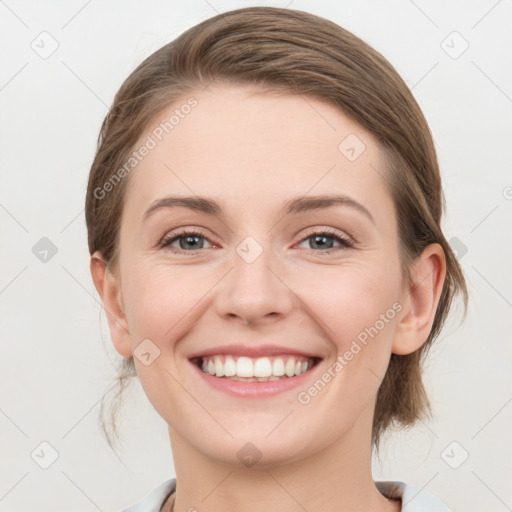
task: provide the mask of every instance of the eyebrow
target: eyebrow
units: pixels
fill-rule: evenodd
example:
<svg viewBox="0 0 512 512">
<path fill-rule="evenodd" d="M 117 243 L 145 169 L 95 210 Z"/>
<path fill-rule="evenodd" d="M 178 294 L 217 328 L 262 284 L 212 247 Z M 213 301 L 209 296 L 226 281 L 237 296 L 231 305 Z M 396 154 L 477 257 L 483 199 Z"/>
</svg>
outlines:
<svg viewBox="0 0 512 512">
<path fill-rule="evenodd" d="M 363 214 L 370 220 L 375 223 L 374 219 L 368 209 L 351 197 L 344 195 L 319 195 L 317 196 L 300 196 L 286 201 L 282 210 L 283 215 L 294 214 L 341 205 L 351 207 Z M 164 208 L 183 207 L 206 214 L 216 216 L 222 215 L 223 210 L 219 203 L 212 199 L 207 197 L 191 196 L 177 196 L 175 197 L 167 197 L 155 200 L 146 211 L 143 216 L 143 221 L 147 220 L 150 216 L 158 210 Z"/>
</svg>

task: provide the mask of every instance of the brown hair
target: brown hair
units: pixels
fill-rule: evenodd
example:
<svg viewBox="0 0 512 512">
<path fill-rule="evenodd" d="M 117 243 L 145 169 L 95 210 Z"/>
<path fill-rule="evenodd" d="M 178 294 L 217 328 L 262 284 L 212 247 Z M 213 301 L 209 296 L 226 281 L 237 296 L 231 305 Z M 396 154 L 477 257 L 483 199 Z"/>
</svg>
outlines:
<svg viewBox="0 0 512 512">
<path fill-rule="evenodd" d="M 439 334 L 456 294 L 462 294 L 467 311 L 467 291 L 463 273 L 441 230 L 441 219 L 445 206 L 438 163 L 432 137 L 427 123 L 410 90 L 389 62 L 364 41 L 329 20 L 301 11 L 268 7 L 249 7 L 226 12 L 199 23 L 145 59 L 123 83 L 101 127 L 96 155 L 90 171 L 85 208 L 90 255 L 99 250 L 111 269 L 116 269 L 119 229 L 127 178 L 118 180 L 106 195 L 104 184 L 111 183 L 115 173 L 129 158 L 137 142 L 157 114 L 192 92 L 205 87 L 213 81 L 257 86 L 266 90 L 311 96 L 335 106 L 375 136 L 386 156 L 386 179 L 397 213 L 402 269 L 407 276 L 411 264 L 427 245 L 436 242 L 442 246 L 446 258 L 447 272 L 432 329 L 424 345 L 412 354 L 402 355 L 392 354 L 387 372 L 379 388 L 374 415 L 372 442 L 378 449 L 380 435 L 393 424 L 408 427 L 431 411 L 421 377 L 421 364 L 432 342 Z M 111 424 L 116 435 L 115 414 L 121 394 L 130 377 L 136 375 L 132 357 L 122 359 L 117 393 L 111 409 Z M 111 440 L 103 422 L 103 429 L 111 446 Z"/>
</svg>

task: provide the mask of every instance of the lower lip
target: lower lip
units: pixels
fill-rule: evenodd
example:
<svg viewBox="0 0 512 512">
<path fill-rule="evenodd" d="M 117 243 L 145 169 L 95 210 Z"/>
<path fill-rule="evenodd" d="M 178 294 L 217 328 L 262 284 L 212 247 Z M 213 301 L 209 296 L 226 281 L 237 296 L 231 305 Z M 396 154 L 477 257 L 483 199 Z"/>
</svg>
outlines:
<svg viewBox="0 0 512 512">
<path fill-rule="evenodd" d="M 319 363 L 315 365 L 309 370 L 297 376 L 284 378 L 276 381 L 258 382 L 251 382 L 237 381 L 222 377 L 216 377 L 203 372 L 195 363 L 191 362 L 192 365 L 199 374 L 202 379 L 213 388 L 226 393 L 232 396 L 243 397 L 264 397 L 276 395 L 292 389 L 304 384 L 307 379 L 314 373 Z"/>
</svg>

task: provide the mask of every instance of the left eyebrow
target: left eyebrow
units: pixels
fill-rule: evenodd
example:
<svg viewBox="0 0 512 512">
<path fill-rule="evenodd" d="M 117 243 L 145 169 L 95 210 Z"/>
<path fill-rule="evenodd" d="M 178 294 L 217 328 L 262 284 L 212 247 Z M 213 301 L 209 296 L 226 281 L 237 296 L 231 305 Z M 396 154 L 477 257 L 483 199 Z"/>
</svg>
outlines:
<svg viewBox="0 0 512 512">
<path fill-rule="evenodd" d="M 351 207 L 362 213 L 374 223 L 374 219 L 368 209 L 351 197 L 344 195 L 319 195 L 317 196 L 300 196 L 286 201 L 282 210 L 284 215 L 300 213 L 319 209 L 323 209 L 337 205 L 342 205 Z M 209 215 L 220 216 L 223 211 L 219 203 L 210 198 L 195 196 L 178 196 L 162 198 L 154 201 L 144 214 L 142 219 L 146 220 L 157 210 L 163 208 L 183 207 Z"/>
<path fill-rule="evenodd" d="M 337 205 L 342 205 L 352 207 L 370 219 L 373 224 L 375 221 L 369 210 L 364 206 L 351 197 L 344 195 L 338 195 L 334 196 L 328 195 L 319 195 L 317 196 L 301 196 L 290 200 L 286 202 L 283 208 L 284 214 L 297 213 L 318 209 L 322 209 Z"/>
</svg>

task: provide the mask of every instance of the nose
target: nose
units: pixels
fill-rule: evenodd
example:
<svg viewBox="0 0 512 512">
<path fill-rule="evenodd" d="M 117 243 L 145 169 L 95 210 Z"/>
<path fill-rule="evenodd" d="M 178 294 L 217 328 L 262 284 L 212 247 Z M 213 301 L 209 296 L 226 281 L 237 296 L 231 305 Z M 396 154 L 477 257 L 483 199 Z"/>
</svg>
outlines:
<svg viewBox="0 0 512 512">
<path fill-rule="evenodd" d="M 265 249 L 251 262 L 252 258 L 246 258 L 244 252 L 234 253 L 232 268 L 222 281 L 215 300 L 215 307 L 218 314 L 223 317 L 232 321 L 236 319 L 240 322 L 249 325 L 269 325 L 281 320 L 290 314 L 293 307 L 294 295 L 286 283 L 276 259 L 272 255 L 270 249 Z"/>
</svg>

